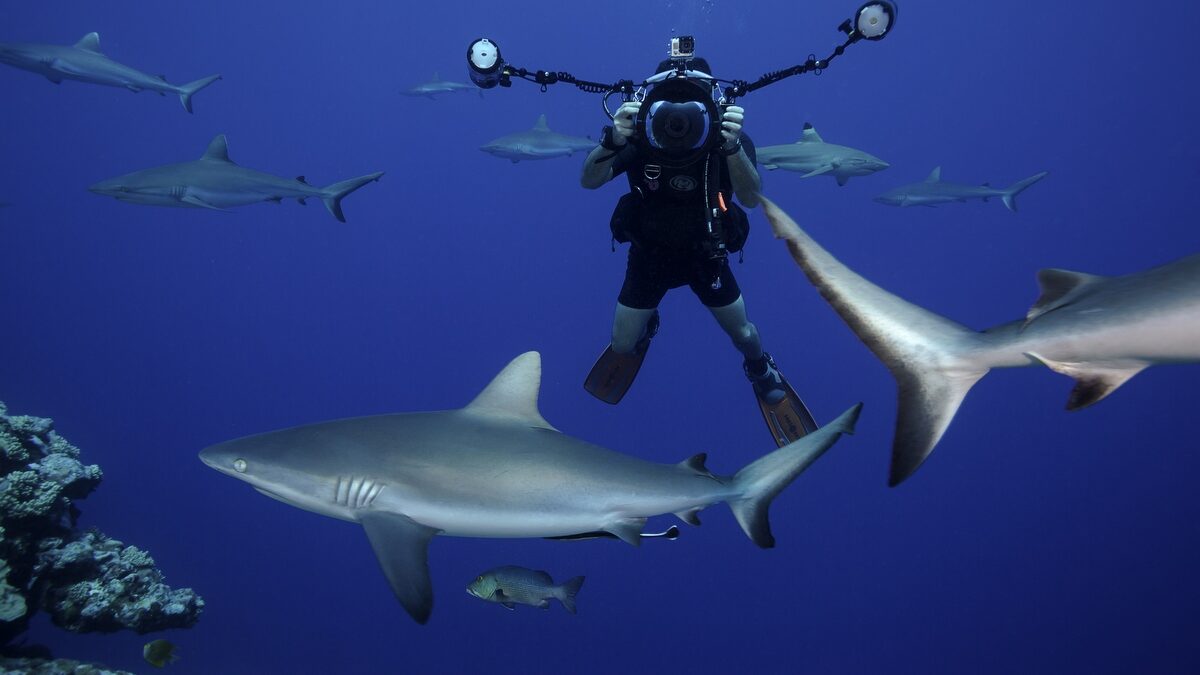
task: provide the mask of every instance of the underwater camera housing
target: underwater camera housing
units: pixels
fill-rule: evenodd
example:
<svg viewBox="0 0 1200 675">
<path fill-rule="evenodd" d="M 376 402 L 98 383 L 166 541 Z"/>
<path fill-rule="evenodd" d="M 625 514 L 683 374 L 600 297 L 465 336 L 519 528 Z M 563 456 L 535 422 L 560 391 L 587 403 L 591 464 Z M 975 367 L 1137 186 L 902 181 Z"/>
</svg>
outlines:
<svg viewBox="0 0 1200 675">
<path fill-rule="evenodd" d="M 679 62 L 676 70 L 660 74 L 648 81 L 649 87 L 635 122 L 639 138 L 652 158 L 658 163 L 668 166 L 683 166 L 691 164 L 718 148 L 725 141 L 720 132 L 722 111 L 716 101 L 720 93 L 719 88 L 714 80 L 689 74 Z"/>
</svg>

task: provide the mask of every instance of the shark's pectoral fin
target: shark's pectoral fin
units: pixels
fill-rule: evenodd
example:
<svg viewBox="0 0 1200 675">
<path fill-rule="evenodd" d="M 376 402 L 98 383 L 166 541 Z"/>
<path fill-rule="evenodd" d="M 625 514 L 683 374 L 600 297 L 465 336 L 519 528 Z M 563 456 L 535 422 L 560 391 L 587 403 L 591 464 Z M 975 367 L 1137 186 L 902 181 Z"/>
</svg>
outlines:
<svg viewBox="0 0 1200 675">
<path fill-rule="evenodd" d="M 501 604 L 507 609 L 511 611 L 515 610 L 515 603 L 511 602 L 502 602 Z"/>
<path fill-rule="evenodd" d="M 647 519 L 645 518 L 623 518 L 606 525 L 603 529 L 625 542 L 635 546 L 639 546 L 641 542 L 641 533 Z"/>
<path fill-rule="evenodd" d="M 1072 411 L 1081 409 L 1100 401 L 1150 364 L 1138 361 L 1129 361 L 1099 364 L 1089 363 L 1072 363 L 1052 360 L 1032 352 L 1027 352 L 1026 355 L 1045 365 L 1054 371 L 1072 378 L 1077 382 L 1069 397 L 1066 409 Z"/>
<path fill-rule="evenodd" d="M 834 170 L 833 164 L 825 164 L 803 175 L 802 178 L 807 178 L 825 174 Z"/>
<path fill-rule="evenodd" d="M 55 74 L 46 74 L 46 78 L 50 81 L 55 84 L 62 84 L 63 78 Z"/>
<path fill-rule="evenodd" d="M 842 175 L 836 177 L 836 181 L 839 186 L 845 186 L 849 180 L 849 176 L 840 176 Z"/>
<path fill-rule="evenodd" d="M 763 165 L 764 168 L 771 171 L 777 170 L 780 167 L 776 164 L 774 164 L 768 163 Z"/>
<path fill-rule="evenodd" d="M 375 511 L 367 511 L 359 518 L 386 577 L 396 597 L 413 619 L 422 624 L 426 623 L 432 610 L 433 596 L 428 567 L 427 556 L 429 541 L 440 531 L 418 523 L 400 514 Z"/>
<path fill-rule="evenodd" d="M 1090 292 L 1099 282 L 1103 281 L 1105 277 L 1058 269 L 1044 269 L 1039 271 L 1037 277 L 1042 294 L 1027 313 L 1025 322 L 1026 326 L 1035 319 L 1050 312 L 1073 303 Z"/>
<path fill-rule="evenodd" d="M 181 202 L 196 207 L 225 212 L 229 211 L 216 206 L 208 202 L 193 194 L 186 194 L 179 198 Z"/>
<path fill-rule="evenodd" d="M 140 93 L 143 89 L 134 85 L 126 85 L 125 88 L 133 93 Z"/>
</svg>

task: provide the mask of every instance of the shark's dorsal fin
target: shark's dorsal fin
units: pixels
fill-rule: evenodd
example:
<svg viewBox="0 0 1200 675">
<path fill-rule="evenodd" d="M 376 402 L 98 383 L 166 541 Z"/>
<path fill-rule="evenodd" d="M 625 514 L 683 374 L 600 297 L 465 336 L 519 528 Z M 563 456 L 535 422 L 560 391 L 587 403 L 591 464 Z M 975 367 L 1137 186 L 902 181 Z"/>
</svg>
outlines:
<svg viewBox="0 0 1200 675">
<path fill-rule="evenodd" d="M 815 142 L 823 143 L 824 142 L 822 138 L 810 123 L 805 123 L 801 138 L 796 143 Z"/>
<path fill-rule="evenodd" d="M 1026 325 L 1041 316 L 1072 303 L 1088 293 L 1097 284 L 1103 281 L 1105 277 L 1059 269 L 1044 269 L 1039 271 L 1037 277 L 1042 294 L 1026 314 Z"/>
<path fill-rule="evenodd" d="M 537 401 L 540 387 L 541 369 L 540 353 L 531 351 L 514 358 L 464 410 L 468 412 L 512 419 L 525 423 L 533 427 L 556 431 L 542 416 L 538 408 Z"/>
<path fill-rule="evenodd" d="M 697 475 L 713 479 L 721 482 L 706 466 L 707 453 L 698 453 L 678 463 L 677 466 L 690 471 Z"/>
<path fill-rule="evenodd" d="M 227 141 L 224 134 L 218 134 L 210 143 L 201 159 L 227 162 L 231 162 L 228 153 Z"/>
<path fill-rule="evenodd" d="M 941 182 L 941 167 L 939 166 L 932 170 L 932 171 L 924 182 L 931 183 Z"/>
<path fill-rule="evenodd" d="M 74 46 L 75 48 L 101 54 L 100 41 L 100 37 L 98 32 L 91 32 L 80 39 Z"/>
<path fill-rule="evenodd" d="M 436 70 L 432 75 L 431 82 L 439 82 L 440 78 L 439 74 Z"/>
<path fill-rule="evenodd" d="M 542 113 L 533 127 L 533 131 L 550 131 L 547 122 L 545 113 Z"/>
</svg>

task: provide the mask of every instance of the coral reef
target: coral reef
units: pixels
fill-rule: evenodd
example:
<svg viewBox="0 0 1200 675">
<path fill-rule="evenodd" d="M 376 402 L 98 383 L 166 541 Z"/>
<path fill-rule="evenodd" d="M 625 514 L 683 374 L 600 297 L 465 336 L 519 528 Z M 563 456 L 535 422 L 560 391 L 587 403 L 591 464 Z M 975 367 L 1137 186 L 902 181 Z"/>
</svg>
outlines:
<svg viewBox="0 0 1200 675">
<path fill-rule="evenodd" d="M 56 433 L 50 419 L 24 416 L 8 416 L 4 404 L 0 402 L 0 650 L 26 629 L 31 615 L 39 610 L 47 613 L 55 625 L 75 632 L 109 632 L 126 629 L 140 633 L 194 625 L 205 603 L 192 589 L 170 589 L 148 553 L 108 537 L 96 530 L 81 531 L 75 527 L 79 512 L 73 502 L 85 498 L 101 481 L 100 467 L 79 462 L 80 451 Z M 74 671 L 47 661 L 31 672 L 107 672 L 78 663 Z M 8 662 L 0 661 L 1 668 L 9 668 Z"/>
<path fill-rule="evenodd" d="M 134 675 L 126 671 L 110 670 L 99 666 L 63 659 L 54 660 L 31 658 L 6 658 L 0 657 L 0 675 Z"/>
</svg>

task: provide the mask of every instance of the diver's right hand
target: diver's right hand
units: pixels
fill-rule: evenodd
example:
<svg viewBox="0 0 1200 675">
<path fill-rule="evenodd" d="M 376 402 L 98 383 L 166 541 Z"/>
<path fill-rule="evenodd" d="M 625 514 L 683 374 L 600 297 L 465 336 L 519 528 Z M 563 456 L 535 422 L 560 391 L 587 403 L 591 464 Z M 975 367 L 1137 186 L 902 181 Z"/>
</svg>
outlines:
<svg viewBox="0 0 1200 675">
<path fill-rule="evenodd" d="M 615 145 L 624 146 L 636 132 L 636 118 L 640 110 L 641 102 L 635 101 L 629 101 L 623 103 L 618 109 L 613 118 L 613 129 L 612 140 Z"/>
</svg>

